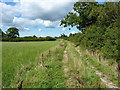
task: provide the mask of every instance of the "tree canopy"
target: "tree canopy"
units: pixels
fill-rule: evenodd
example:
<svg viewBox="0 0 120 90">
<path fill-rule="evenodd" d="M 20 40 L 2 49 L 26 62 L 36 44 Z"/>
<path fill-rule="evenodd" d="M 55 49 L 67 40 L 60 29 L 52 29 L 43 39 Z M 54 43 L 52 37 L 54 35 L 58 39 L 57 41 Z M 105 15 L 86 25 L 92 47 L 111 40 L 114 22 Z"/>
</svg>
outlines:
<svg viewBox="0 0 120 90">
<path fill-rule="evenodd" d="M 92 51 L 98 51 L 102 53 L 105 57 L 110 58 L 117 58 L 118 56 L 118 47 L 117 49 L 118 43 L 118 34 L 119 26 L 118 24 L 120 20 L 120 10 L 119 12 L 120 3 L 110 2 L 105 2 L 104 4 L 100 4 L 95 2 L 76 2 L 73 8 L 74 12 L 69 12 L 69 14 L 65 16 L 63 20 L 61 20 L 61 25 L 63 25 L 65 27 L 69 26 L 73 27 L 74 26 L 81 31 L 82 31 L 82 33 L 73 35 L 70 35 L 69 40 L 73 42 L 77 45 L 81 45 L 83 47 Z"/>
<path fill-rule="evenodd" d="M 14 38 L 19 37 L 19 29 L 16 28 L 16 27 L 13 27 L 9 28 L 6 32 L 7 36 L 10 38 Z"/>
</svg>

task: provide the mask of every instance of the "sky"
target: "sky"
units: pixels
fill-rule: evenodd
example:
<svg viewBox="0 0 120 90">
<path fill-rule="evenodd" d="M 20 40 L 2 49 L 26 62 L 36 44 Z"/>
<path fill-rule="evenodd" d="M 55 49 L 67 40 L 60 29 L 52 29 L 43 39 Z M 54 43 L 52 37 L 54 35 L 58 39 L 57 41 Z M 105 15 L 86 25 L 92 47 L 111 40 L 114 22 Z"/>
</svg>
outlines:
<svg viewBox="0 0 120 90">
<path fill-rule="evenodd" d="M 2 0 L 0 3 L 0 9 L 1 15 L 0 28 L 5 32 L 8 28 L 12 27 L 16 27 L 20 30 L 19 32 L 21 37 L 27 36 L 31 36 L 36 35 L 37 37 L 41 37 L 52 36 L 52 37 L 59 36 L 62 34 L 70 35 L 68 34 L 72 33 L 72 34 L 76 33 L 81 32 L 74 27 L 70 30 L 69 31 L 69 27 L 65 28 L 63 26 L 59 26 L 60 24 L 60 20 L 64 18 L 68 13 L 68 12 L 72 11 L 73 6 L 75 2 L 68 0 L 55 0 L 57 1 L 49 0 L 17 0 L 17 3 L 16 0 L 9 0 L 9 3 L 7 0 L 3 2 Z"/>
<path fill-rule="evenodd" d="M 5 32 L 8 28 L 12 27 L 16 27 L 20 30 L 19 32 L 21 37 L 27 36 L 31 36 L 36 35 L 37 37 L 41 37 L 52 36 L 52 37 L 59 36 L 62 34 L 64 34 L 69 35 L 70 33 L 74 34 L 75 33 L 79 33 L 80 31 L 74 27 L 69 30 L 69 27 L 65 28 L 63 26 L 59 26 L 60 24 L 60 20 L 62 20 L 68 13 L 69 12 L 73 11 L 73 6 L 76 0 L 3 0 L 5 1 L 0 0 L 0 11 L 1 15 L 0 28 Z"/>
</svg>

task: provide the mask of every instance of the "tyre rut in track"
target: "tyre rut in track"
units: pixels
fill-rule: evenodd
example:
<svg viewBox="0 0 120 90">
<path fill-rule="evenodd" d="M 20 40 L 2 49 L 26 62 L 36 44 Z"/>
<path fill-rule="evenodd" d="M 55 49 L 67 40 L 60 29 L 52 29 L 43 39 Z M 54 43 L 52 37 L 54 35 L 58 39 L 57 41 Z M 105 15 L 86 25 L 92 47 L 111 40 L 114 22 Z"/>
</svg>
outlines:
<svg viewBox="0 0 120 90">
<path fill-rule="evenodd" d="M 110 78 L 108 76 L 97 70 L 96 69 L 96 68 L 87 61 L 87 65 L 88 64 L 90 68 L 94 69 L 95 73 L 95 74 L 99 76 L 101 81 L 109 88 L 120 88 L 118 87 L 112 82 L 108 80 Z M 80 55 L 81 57 L 81 53 L 79 49 L 77 47 L 76 50 Z"/>
</svg>

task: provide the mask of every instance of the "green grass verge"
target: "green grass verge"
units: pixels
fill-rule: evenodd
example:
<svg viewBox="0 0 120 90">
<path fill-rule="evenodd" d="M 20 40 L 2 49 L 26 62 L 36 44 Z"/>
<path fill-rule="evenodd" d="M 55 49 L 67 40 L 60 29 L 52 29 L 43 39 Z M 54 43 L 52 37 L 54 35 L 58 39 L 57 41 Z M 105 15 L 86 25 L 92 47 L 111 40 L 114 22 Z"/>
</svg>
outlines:
<svg viewBox="0 0 120 90">
<path fill-rule="evenodd" d="M 106 86 L 101 82 L 100 77 L 95 74 L 94 72 L 95 71 L 90 68 L 89 67 L 83 57 L 79 55 L 79 54 L 75 49 L 75 47 L 71 44 L 69 42 L 68 51 L 69 60 L 68 64 L 69 70 L 68 74 L 72 76 L 69 77 L 72 77 L 75 82 L 74 81 L 72 87 L 77 88 L 105 88 Z M 72 88 L 70 87 L 72 86 L 68 85 L 69 88 Z"/>
<path fill-rule="evenodd" d="M 117 85 L 118 85 L 118 75 L 117 71 L 114 67 L 103 64 L 101 63 L 103 62 L 99 62 L 99 61 L 92 58 L 88 56 L 86 56 L 86 58 L 96 69 L 97 70 L 108 76 L 110 81 L 111 81 Z"/>
<path fill-rule="evenodd" d="M 94 56 L 88 55 L 85 51 L 85 49 L 81 48 L 80 49 L 80 50 L 82 54 L 83 60 L 85 60 L 89 62 L 90 62 L 90 64 L 94 66 L 96 69 L 97 70 L 108 76 L 110 81 L 111 81 L 115 84 L 118 85 L 118 73 L 117 69 L 115 65 L 117 65 L 117 64 L 116 60 L 113 60 L 103 59 L 100 61 L 98 60 L 98 56 Z"/>
</svg>

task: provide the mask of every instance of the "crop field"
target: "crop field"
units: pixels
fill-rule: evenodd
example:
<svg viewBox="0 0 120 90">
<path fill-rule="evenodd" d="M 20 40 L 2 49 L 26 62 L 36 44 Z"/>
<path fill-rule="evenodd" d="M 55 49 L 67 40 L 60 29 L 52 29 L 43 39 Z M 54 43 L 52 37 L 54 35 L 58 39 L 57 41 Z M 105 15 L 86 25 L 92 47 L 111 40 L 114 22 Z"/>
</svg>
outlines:
<svg viewBox="0 0 120 90">
<path fill-rule="evenodd" d="M 11 82 L 14 78 L 16 74 L 21 68 L 21 67 L 29 65 L 31 62 L 31 64 L 35 62 L 37 63 L 37 61 L 39 57 L 40 54 L 50 49 L 51 48 L 56 46 L 59 42 L 57 41 L 51 42 L 53 41 L 46 41 L 44 42 L 3 42 L 2 45 L 2 78 L 3 76 L 2 81 L 3 87 L 9 87 L 11 83 Z"/>
<path fill-rule="evenodd" d="M 68 41 L 49 41 L 45 42 L 5 42 L 3 43 L 2 54 L 3 59 L 2 64 L 2 87 L 6 88 L 19 88 L 20 85 L 23 88 L 117 88 L 118 86 L 118 73 L 116 67 L 117 63 L 115 63 L 113 59 L 113 62 L 112 60 L 108 62 L 109 61 L 103 60 L 99 61 L 97 56 L 93 56 L 86 53 L 86 51 L 79 47 L 77 47 L 72 43 Z M 111 66 L 111 61 L 112 61 L 113 64 Z"/>
</svg>

